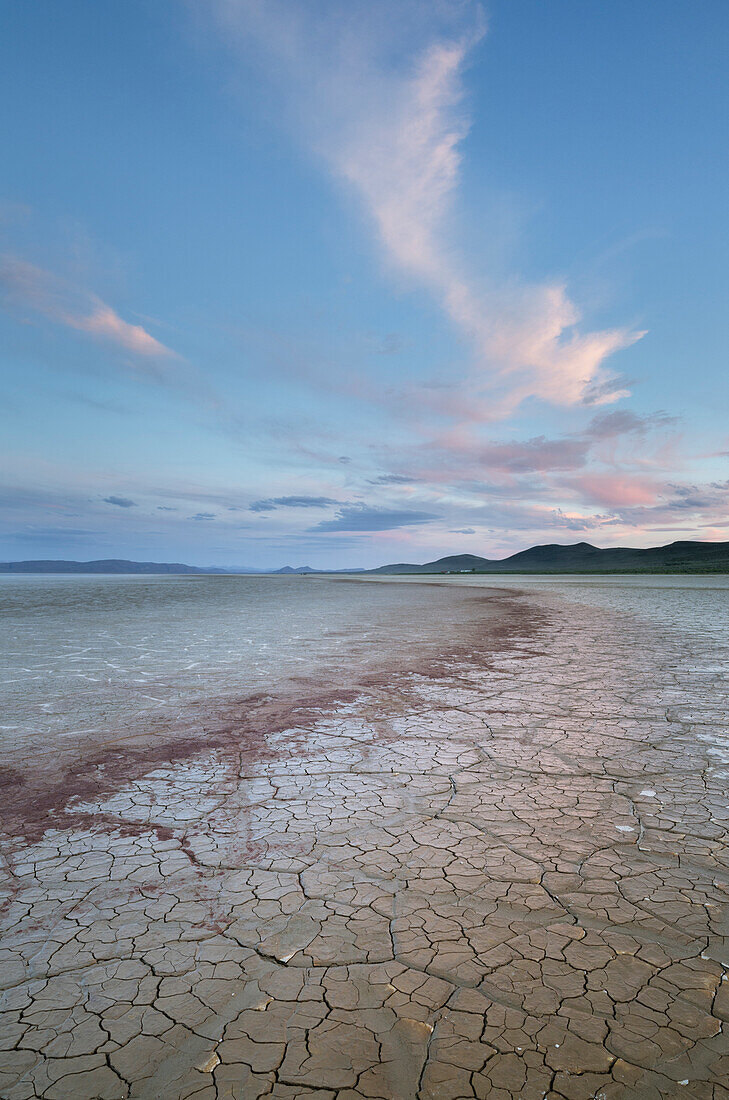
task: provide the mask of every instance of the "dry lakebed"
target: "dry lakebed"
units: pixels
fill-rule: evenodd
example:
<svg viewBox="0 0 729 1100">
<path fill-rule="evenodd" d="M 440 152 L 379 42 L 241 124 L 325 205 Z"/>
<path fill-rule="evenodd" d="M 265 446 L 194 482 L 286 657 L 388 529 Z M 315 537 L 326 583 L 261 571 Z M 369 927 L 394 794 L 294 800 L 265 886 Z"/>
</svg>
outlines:
<svg viewBox="0 0 729 1100">
<path fill-rule="evenodd" d="M 442 648 L 402 647 L 328 662 L 278 693 L 268 689 L 140 712 L 108 710 L 104 734 L 12 743 L 0 772 L 3 839 L 0 1096 L 7 1100 L 253 1100 L 383 1100 L 693 1098 L 729 1100 L 729 800 L 729 688 L 726 635 L 669 611 L 681 592 L 656 590 L 668 612 L 641 614 L 653 597 L 646 577 L 640 602 L 582 599 L 559 585 L 525 585 L 504 577 L 483 588 L 293 579 L 286 591 L 335 589 L 354 602 L 388 599 L 396 589 L 428 609 L 435 643 L 449 600 L 472 609 L 459 632 L 449 620 Z M 729 590 L 708 584 L 689 596 L 704 602 L 703 623 L 726 611 Z M 225 578 L 210 578 L 192 584 L 222 587 Z"/>
</svg>

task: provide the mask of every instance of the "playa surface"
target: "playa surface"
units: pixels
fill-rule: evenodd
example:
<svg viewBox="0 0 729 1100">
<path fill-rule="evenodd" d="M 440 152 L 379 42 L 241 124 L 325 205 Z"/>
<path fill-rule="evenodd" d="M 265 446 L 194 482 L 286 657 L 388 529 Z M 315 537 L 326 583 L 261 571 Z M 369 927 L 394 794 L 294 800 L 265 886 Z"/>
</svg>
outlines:
<svg viewBox="0 0 729 1100">
<path fill-rule="evenodd" d="M 452 595 L 458 615 L 472 599 L 460 636 L 448 626 L 448 646 L 394 653 L 310 680 L 308 690 L 221 700 L 204 714 L 192 703 L 134 731 L 133 740 L 96 738 L 50 759 L 15 739 L 1 790 L 5 824 L 2 915 L 0 1096 L 9 1100 L 309 1098 L 313 1100 L 689 1097 L 729 1100 L 729 860 L 727 848 L 729 758 L 727 652 L 721 635 L 540 589 L 492 589 Z M 441 601 L 444 617 L 446 596 L 421 582 L 417 599 Z M 363 581 L 357 591 L 386 591 Z"/>
</svg>

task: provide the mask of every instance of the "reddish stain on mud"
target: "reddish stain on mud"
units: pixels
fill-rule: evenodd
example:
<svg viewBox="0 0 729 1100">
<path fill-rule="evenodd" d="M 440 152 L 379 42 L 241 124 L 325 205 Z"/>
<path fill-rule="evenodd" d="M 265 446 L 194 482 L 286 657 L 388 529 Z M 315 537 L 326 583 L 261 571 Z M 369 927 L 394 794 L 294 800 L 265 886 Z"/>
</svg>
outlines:
<svg viewBox="0 0 729 1100">
<path fill-rule="evenodd" d="M 15 769 L 4 768 L 0 780 L 2 795 L 0 826 L 6 834 L 23 836 L 28 840 L 38 839 L 46 829 L 77 829 L 105 825 L 130 835 L 154 830 L 161 839 L 169 839 L 175 834 L 168 828 L 118 819 L 115 815 L 78 811 L 72 804 L 94 802 L 160 768 L 167 768 L 204 755 L 217 754 L 222 763 L 237 767 L 250 760 L 271 760 L 278 754 L 267 742 L 268 735 L 283 731 L 293 724 L 311 723 L 327 709 L 334 709 L 356 697 L 357 691 L 323 694 L 317 698 L 286 704 L 258 695 L 242 699 L 232 710 L 226 721 L 208 718 L 204 726 L 198 724 L 196 732 L 170 736 L 167 730 L 148 729 L 149 742 L 143 746 L 104 747 L 66 766 L 50 777 L 43 771 L 21 773 Z"/>
<path fill-rule="evenodd" d="M 110 813 L 74 809 L 75 805 L 97 801 L 157 770 L 216 753 L 220 770 L 229 769 L 233 775 L 252 762 L 307 754 L 305 732 L 323 718 L 335 716 L 338 710 L 359 698 L 369 689 L 407 691 L 401 676 L 410 674 L 458 682 L 457 661 L 485 665 L 520 642 L 531 639 L 547 619 L 543 611 L 527 603 L 520 593 L 503 589 L 497 594 L 473 596 L 488 603 L 488 615 L 482 621 L 470 625 L 457 644 L 451 644 L 436 656 L 424 650 L 403 663 L 359 676 L 356 681 L 325 689 L 303 680 L 295 695 L 272 696 L 261 692 L 221 706 L 211 703 L 203 716 L 194 708 L 172 728 L 146 728 L 142 745 L 82 746 L 79 758 L 51 773 L 47 767 L 34 769 L 30 762 L 26 771 L 0 765 L 0 832 L 37 841 L 47 829 L 109 829 L 131 836 L 153 831 L 162 839 L 171 839 L 177 834 L 167 827 L 122 819 Z M 271 735 L 295 730 L 293 737 L 278 745 L 271 744 Z"/>
</svg>

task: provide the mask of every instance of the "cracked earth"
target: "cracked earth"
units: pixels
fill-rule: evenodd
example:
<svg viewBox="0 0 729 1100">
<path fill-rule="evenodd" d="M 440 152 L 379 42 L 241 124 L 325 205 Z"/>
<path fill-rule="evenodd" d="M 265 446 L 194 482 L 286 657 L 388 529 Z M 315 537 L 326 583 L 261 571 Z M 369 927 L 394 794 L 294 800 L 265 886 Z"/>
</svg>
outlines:
<svg viewBox="0 0 729 1100">
<path fill-rule="evenodd" d="M 619 614 L 532 593 L 500 599 L 500 630 L 480 652 L 462 653 L 435 671 L 392 674 L 296 709 L 266 726 L 266 708 L 229 720 L 224 735 L 182 739 L 174 749 L 91 763 L 70 782 L 44 791 L 8 771 L 2 793 L 6 816 L 0 980 L 2 999 L 0 1094 L 6 1100 L 115 1100 L 119 1098 L 382 1100 L 689 1098 L 729 1100 L 729 941 L 727 851 L 729 748 L 726 654 L 703 637 L 673 633 Z"/>
</svg>

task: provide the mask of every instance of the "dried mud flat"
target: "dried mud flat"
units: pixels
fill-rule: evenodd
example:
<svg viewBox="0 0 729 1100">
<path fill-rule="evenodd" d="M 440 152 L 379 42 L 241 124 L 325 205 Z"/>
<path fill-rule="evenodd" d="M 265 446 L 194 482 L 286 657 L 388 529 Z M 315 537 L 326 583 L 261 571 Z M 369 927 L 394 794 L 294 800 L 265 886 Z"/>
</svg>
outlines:
<svg viewBox="0 0 729 1100">
<path fill-rule="evenodd" d="M 702 638 L 670 634 L 621 616 L 532 595 L 505 599 L 492 653 L 419 674 L 374 678 L 359 691 L 322 700 L 264 728 L 232 724 L 223 737 L 182 739 L 166 758 L 157 745 L 122 767 L 95 765 L 97 784 L 80 781 L 50 798 L 9 774 L 2 798 L 8 823 L 2 889 L 0 1095 L 7 1100 L 111 1100 L 115 1098 L 238 1100 L 260 1097 L 353 1100 L 669 1097 L 729 1098 L 729 926 L 727 849 L 729 746 L 726 656 Z"/>
</svg>

